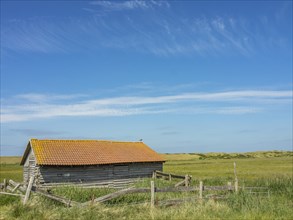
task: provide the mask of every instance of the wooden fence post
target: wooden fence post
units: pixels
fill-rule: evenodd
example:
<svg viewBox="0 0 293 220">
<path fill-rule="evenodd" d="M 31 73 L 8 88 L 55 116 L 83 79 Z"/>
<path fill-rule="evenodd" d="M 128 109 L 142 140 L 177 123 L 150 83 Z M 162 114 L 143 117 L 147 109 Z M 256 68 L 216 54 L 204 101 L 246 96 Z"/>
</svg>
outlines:
<svg viewBox="0 0 293 220">
<path fill-rule="evenodd" d="M 155 179 L 156 179 L 156 171 L 153 171 L 152 178 Z"/>
<path fill-rule="evenodd" d="M 232 190 L 232 183 L 230 182 L 227 183 L 228 187 L 228 190 Z"/>
<path fill-rule="evenodd" d="M 236 162 L 233 163 L 234 167 L 234 171 L 235 181 L 237 179 L 236 168 Z"/>
<path fill-rule="evenodd" d="M 3 188 L 4 192 L 6 191 L 7 183 L 6 179 L 3 180 L 4 184 L 4 190 Z"/>
<path fill-rule="evenodd" d="M 151 181 L 151 208 L 153 208 L 155 203 L 155 188 L 154 181 Z"/>
<path fill-rule="evenodd" d="M 236 180 L 235 183 L 235 193 L 238 193 L 238 180 Z"/>
<path fill-rule="evenodd" d="M 185 186 L 188 187 L 189 185 L 189 176 L 187 175 L 185 175 Z"/>
<path fill-rule="evenodd" d="M 29 183 L 27 188 L 25 196 L 23 202 L 23 204 L 26 204 L 29 198 L 29 197 L 33 183 L 34 179 L 34 176 L 33 176 L 31 177 L 30 178 Z"/>
<path fill-rule="evenodd" d="M 236 172 L 236 162 L 234 162 L 234 169 L 235 183 L 235 191 L 237 194 L 238 190 L 238 180 Z"/>
<path fill-rule="evenodd" d="M 171 174 L 169 174 L 169 181 L 173 180 L 172 179 Z"/>
<path fill-rule="evenodd" d="M 203 197 L 203 183 L 204 182 L 200 181 L 199 186 L 199 198 L 202 199 Z"/>
</svg>

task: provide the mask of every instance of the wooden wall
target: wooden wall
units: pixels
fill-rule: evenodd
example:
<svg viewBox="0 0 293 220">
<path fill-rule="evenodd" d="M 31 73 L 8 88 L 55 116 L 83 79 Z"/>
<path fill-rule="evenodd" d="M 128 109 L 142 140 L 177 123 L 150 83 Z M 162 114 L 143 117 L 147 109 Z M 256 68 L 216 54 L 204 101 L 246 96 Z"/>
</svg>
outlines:
<svg viewBox="0 0 293 220">
<path fill-rule="evenodd" d="M 24 183 L 28 183 L 30 177 L 33 176 L 37 176 L 38 170 L 38 166 L 36 165 L 36 161 L 35 156 L 32 150 L 31 149 L 27 157 L 23 167 L 23 181 Z"/>
<path fill-rule="evenodd" d="M 57 183 L 78 182 L 82 183 L 87 182 L 98 182 L 107 180 L 122 179 L 132 178 L 147 177 L 151 177 L 154 170 L 158 170 L 162 171 L 163 166 L 163 162 L 153 162 L 149 163 L 132 163 L 128 164 L 106 165 L 84 166 L 43 166 L 37 167 L 38 172 L 38 183 Z"/>
<path fill-rule="evenodd" d="M 35 156 L 33 151 L 31 150 L 28 155 L 23 167 L 23 180 L 26 185 L 30 177 L 35 175 L 35 184 L 54 183 L 68 183 L 101 182 L 111 180 L 127 179 L 136 178 L 151 177 L 154 170 L 162 171 L 164 163 L 160 162 L 136 163 L 103 165 L 81 166 L 40 166 L 36 164 Z"/>
</svg>

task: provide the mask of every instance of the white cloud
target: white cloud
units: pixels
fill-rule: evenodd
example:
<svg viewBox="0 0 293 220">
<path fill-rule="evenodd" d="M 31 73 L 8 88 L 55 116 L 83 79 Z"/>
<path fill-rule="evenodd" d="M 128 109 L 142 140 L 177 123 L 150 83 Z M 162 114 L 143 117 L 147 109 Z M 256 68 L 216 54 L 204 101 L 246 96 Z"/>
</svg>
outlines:
<svg viewBox="0 0 293 220">
<path fill-rule="evenodd" d="M 60 98 L 75 97 L 70 95 L 62 95 L 56 96 L 50 99 L 41 94 L 33 94 L 33 100 L 31 94 L 25 94 L 16 96 L 13 98 L 22 99 L 21 104 L 10 104 L 6 101 L 1 110 L 1 123 L 9 122 L 26 121 L 35 119 L 39 119 L 57 117 L 84 116 L 96 116 L 100 117 L 115 116 L 123 116 L 167 113 L 174 114 L 239 114 L 256 113 L 263 110 L 268 105 L 272 105 L 277 103 L 282 104 L 291 104 L 292 96 L 292 91 L 273 91 L 267 90 L 263 91 L 249 90 L 232 91 L 209 93 L 188 93 L 172 95 L 158 96 L 136 96 L 120 97 L 97 99 L 88 99 L 80 100 L 70 99 L 66 101 L 69 103 L 57 103 L 52 100 L 58 100 L 56 97 Z M 41 97 L 42 102 L 35 102 L 35 97 Z M 13 99 L 11 103 L 17 103 Z"/>
<path fill-rule="evenodd" d="M 75 99 L 87 96 L 82 94 L 65 95 L 47 94 L 42 94 L 30 93 L 26 93 L 28 94 L 23 94 L 15 96 L 14 98 L 19 99 L 28 100 L 26 101 L 35 102 L 46 102 L 60 100 L 68 100 Z"/>
</svg>

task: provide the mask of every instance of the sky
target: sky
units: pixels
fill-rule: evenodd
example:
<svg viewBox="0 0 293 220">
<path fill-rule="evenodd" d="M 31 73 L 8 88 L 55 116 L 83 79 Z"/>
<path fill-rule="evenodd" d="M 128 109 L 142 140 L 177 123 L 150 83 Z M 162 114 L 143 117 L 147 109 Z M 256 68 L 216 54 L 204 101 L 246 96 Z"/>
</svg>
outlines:
<svg viewBox="0 0 293 220">
<path fill-rule="evenodd" d="M 292 1 L 108 1 L 1 1 L 1 155 L 22 155 L 30 138 L 47 139 L 88 139 L 130 141 L 142 140 L 156 151 L 162 153 L 215 152 L 241 152 L 271 150 L 292 150 Z"/>
</svg>

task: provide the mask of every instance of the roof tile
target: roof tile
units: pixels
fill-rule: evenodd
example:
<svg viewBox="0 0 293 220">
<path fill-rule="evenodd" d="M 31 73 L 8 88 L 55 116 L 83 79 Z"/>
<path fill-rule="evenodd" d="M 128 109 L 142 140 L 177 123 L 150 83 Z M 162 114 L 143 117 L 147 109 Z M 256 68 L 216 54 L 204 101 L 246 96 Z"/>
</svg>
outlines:
<svg viewBox="0 0 293 220">
<path fill-rule="evenodd" d="M 112 141 L 90 140 L 45 140 L 31 139 L 30 144 L 36 157 L 37 164 L 42 165 L 88 165 L 109 164 L 118 163 L 141 162 L 164 162 L 164 159 L 157 153 L 145 144 L 141 142 L 124 142 Z"/>
</svg>

